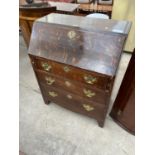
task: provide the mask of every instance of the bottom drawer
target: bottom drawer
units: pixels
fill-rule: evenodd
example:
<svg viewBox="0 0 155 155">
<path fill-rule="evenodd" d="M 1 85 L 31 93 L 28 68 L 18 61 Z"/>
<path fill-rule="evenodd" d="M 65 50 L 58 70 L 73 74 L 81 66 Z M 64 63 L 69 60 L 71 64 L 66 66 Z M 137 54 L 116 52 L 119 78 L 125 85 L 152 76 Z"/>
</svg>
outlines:
<svg viewBox="0 0 155 155">
<path fill-rule="evenodd" d="M 71 110 L 72 111 L 86 115 L 90 117 L 92 117 L 96 119 L 104 119 L 106 110 L 105 109 L 105 105 L 103 105 L 96 103 L 93 102 L 85 99 L 81 97 L 63 90 L 58 89 L 53 87 L 46 87 L 43 85 L 41 85 L 41 87 L 43 94 L 46 99 L 46 100 L 51 101 L 57 104 L 62 106 L 63 107 Z"/>
</svg>

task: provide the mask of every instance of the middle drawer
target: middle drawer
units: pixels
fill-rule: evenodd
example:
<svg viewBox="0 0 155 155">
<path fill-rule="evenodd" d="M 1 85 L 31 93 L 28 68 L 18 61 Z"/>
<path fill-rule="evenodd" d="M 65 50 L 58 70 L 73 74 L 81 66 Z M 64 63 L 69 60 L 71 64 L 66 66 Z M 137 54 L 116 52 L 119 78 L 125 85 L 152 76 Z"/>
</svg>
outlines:
<svg viewBox="0 0 155 155">
<path fill-rule="evenodd" d="M 107 99 L 108 95 L 103 91 L 99 89 L 91 87 L 85 84 L 81 83 L 77 81 L 70 80 L 66 78 L 55 75 L 51 73 L 47 73 L 43 71 L 37 70 L 35 70 L 37 77 L 38 78 L 40 82 L 46 86 L 53 86 L 59 89 L 63 89 L 75 94 L 79 95 L 80 96 L 91 100 L 101 104 L 104 104 L 106 99 Z"/>
</svg>

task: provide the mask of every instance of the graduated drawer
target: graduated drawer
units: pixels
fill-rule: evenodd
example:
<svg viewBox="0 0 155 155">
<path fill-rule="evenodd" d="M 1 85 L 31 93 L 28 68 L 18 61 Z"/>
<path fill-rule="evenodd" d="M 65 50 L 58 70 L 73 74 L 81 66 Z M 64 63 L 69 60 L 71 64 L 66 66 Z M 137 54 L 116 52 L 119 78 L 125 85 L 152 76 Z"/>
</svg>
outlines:
<svg viewBox="0 0 155 155">
<path fill-rule="evenodd" d="M 99 119 L 103 118 L 105 111 L 105 105 L 97 104 L 91 101 L 84 99 L 81 97 L 66 91 L 58 89 L 59 88 L 52 87 L 48 87 L 41 84 L 41 88 L 44 93 L 44 94 L 48 100 L 53 102 L 66 108 L 78 113 L 84 114 L 91 117 L 95 117 L 95 118 Z"/>
<path fill-rule="evenodd" d="M 83 83 L 87 84 L 91 86 L 100 88 L 105 91 L 110 92 L 111 90 L 111 86 L 113 78 L 111 81 L 110 77 L 106 76 L 96 73 L 92 72 L 82 69 L 74 67 L 60 63 L 37 57 L 35 57 L 31 56 L 31 58 L 32 64 L 35 69 L 38 69 L 44 71 L 48 73 L 52 73 L 60 76 L 65 77 L 72 80 L 79 81 Z"/>
<path fill-rule="evenodd" d="M 55 75 L 51 73 L 50 74 L 43 71 L 36 70 L 36 74 L 40 82 L 46 86 L 55 87 L 56 87 L 60 89 L 64 89 L 70 92 L 78 95 L 85 98 L 99 103 L 101 104 L 105 103 L 102 101 L 106 100 L 107 97 L 109 97 L 109 93 L 104 92 L 99 89 L 91 87 L 86 84 L 81 83 L 77 81 L 70 80 L 66 78 L 63 78 L 59 76 Z"/>
</svg>

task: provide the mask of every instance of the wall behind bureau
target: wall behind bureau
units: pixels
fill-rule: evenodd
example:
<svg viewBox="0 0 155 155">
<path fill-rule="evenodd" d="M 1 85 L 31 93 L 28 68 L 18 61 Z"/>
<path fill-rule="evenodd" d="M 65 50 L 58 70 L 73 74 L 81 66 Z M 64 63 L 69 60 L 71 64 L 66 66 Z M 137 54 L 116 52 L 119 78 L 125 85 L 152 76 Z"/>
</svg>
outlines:
<svg viewBox="0 0 155 155">
<path fill-rule="evenodd" d="M 112 14 L 112 19 L 121 20 L 128 20 L 132 22 L 132 26 L 128 37 L 125 45 L 124 50 L 127 51 L 132 52 L 135 47 L 135 0 L 114 0 L 114 2 Z"/>
</svg>

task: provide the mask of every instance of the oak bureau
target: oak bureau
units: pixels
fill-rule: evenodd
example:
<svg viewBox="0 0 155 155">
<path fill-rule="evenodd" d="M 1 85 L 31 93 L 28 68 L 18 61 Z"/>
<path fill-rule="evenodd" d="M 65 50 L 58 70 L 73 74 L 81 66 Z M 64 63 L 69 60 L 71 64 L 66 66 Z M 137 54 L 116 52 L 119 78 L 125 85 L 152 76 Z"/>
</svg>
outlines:
<svg viewBox="0 0 155 155">
<path fill-rule="evenodd" d="M 122 50 L 130 28 L 131 22 L 125 21 L 105 20 L 83 17 L 53 13 L 39 19 L 34 23 L 28 52 L 44 101 L 47 104 L 53 102 L 63 107 L 96 119 L 100 127 L 103 127 L 108 107 L 114 81 Z"/>
</svg>

